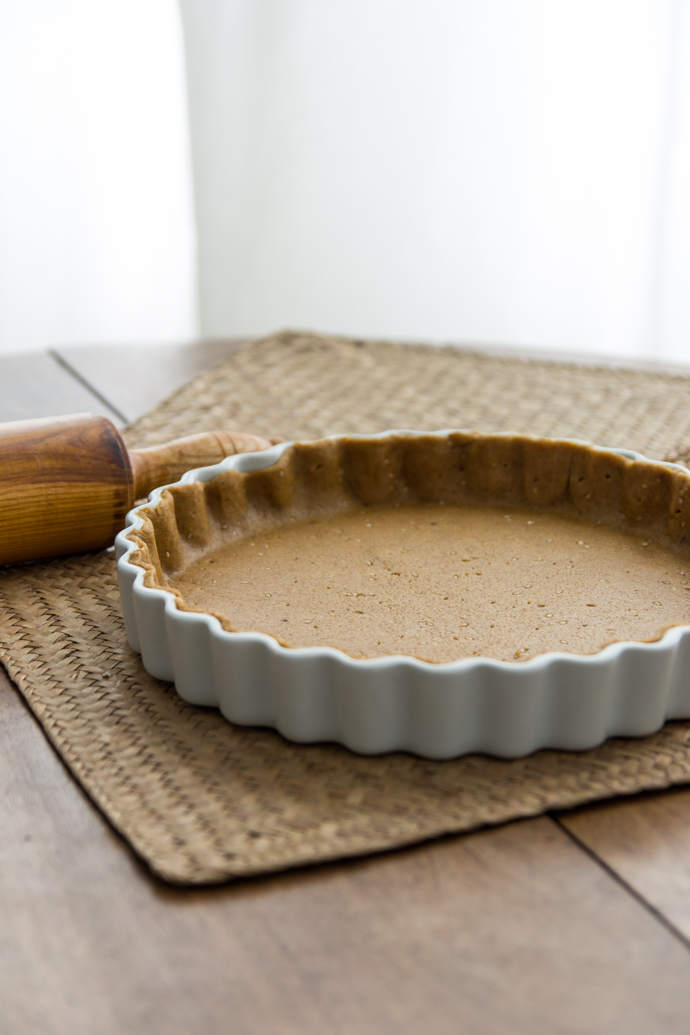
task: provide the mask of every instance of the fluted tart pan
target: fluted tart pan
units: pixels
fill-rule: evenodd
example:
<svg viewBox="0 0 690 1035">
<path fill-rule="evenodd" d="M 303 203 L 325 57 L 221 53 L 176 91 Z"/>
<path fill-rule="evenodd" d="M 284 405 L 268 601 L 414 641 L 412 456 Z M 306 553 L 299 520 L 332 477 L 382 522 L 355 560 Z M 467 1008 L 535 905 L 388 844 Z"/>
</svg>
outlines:
<svg viewBox="0 0 690 1035">
<path fill-rule="evenodd" d="M 505 758 L 523 756 L 541 748 L 588 749 L 615 735 L 640 736 L 654 732 L 668 719 L 690 717 L 690 597 L 687 530 L 690 526 L 690 471 L 622 449 L 606 449 L 574 441 L 461 431 L 393 431 L 371 436 L 336 436 L 313 443 L 285 443 L 189 472 L 177 484 L 153 491 L 147 503 L 132 510 L 115 542 L 120 588 L 128 641 L 153 676 L 174 682 L 179 694 L 191 704 L 216 707 L 233 723 L 270 727 L 296 742 L 333 741 L 366 755 L 401 750 L 440 760 L 478 751 Z M 234 580 L 222 607 L 217 602 L 227 579 Z"/>
</svg>

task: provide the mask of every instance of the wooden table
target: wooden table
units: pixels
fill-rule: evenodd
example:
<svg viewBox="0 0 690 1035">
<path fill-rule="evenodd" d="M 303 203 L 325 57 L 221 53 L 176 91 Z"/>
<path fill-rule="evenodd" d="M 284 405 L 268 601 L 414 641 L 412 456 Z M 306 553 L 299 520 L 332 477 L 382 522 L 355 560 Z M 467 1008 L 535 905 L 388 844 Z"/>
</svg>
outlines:
<svg viewBox="0 0 690 1035">
<path fill-rule="evenodd" d="M 409 1035 L 516 1035 L 690 1033 L 690 790 L 679 789 L 514 823 L 363 860 L 330 865 L 204 890 L 175 890 L 152 878 L 75 783 L 10 682 L 0 669 L 0 1032 L 4 1035 L 139 1035 Z M 146 411 L 179 384 L 235 347 L 231 342 L 182 347 L 75 349 L 0 359 L 0 421 L 93 409 L 122 424 Z M 129 373 L 135 354 L 140 374 L 135 384 Z"/>
</svg>

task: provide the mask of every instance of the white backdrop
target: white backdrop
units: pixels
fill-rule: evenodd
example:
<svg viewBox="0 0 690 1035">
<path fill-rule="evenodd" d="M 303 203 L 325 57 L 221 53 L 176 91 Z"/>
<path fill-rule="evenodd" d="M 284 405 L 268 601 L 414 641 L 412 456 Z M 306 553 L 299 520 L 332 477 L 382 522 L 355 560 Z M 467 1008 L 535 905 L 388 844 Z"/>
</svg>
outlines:
<svg viewBox="0 0 690 1035">
<path fill-rule="evenodd" d="M 189 90 L 185 100 L 180 26 L 171 0 L 21 0 L 0 0 L 0 349 L 8 350 L 77 341 L 158 340 L 194 335 L 258 334 L 287 325 L 353 334 L 526 346 L 690 361 L 690 0 L 310 0 L 181 0 Z M 198 249 L 196 264 L 187 136 L 189 103 Z M 195 269 L 198 273 L 199 320 L 195 313 Z"/>
<path fill-rule="evenodd" d="M 176 0 L 0 0 L 0 351 L 10 352 L 68 343 L 151 340 L 193 336 L 197 330 L 195 240 L 182 34 Z"/>
<path fill-rule="evenodd" d="M 687 0 L 369 0 L 181 0 L 186 32 L 197 197 L 202 325 L 207 333 L 256 333 L 286 324 L 367 335 L 515 344 L 690 359 L 690 95 L 690 29 Z"/>
</svg>

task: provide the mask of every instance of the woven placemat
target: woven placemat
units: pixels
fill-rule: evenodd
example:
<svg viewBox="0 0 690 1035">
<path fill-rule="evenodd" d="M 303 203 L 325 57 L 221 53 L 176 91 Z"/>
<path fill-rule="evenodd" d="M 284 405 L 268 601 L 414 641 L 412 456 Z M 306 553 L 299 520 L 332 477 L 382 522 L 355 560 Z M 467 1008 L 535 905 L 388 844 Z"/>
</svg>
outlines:
<svg viewBox="0 0 690 1035">
<path fill-rule="evenodd" d="M 271 731 L 233 727 L 214 711 L 185 705 L 171 686 L 149 677 L 124 638 L 112 553 L 5 569 L 0 578 L 0 657 L 60 754 L 93 800 L 157 874 L 175 883 L 204 883 L 391 848 L 443 834 L 603 798 L 690 781 L 690 722 L 669 723 L 656 735 L 642 739 L 615 739 L 585 754 L 547 751 L 510 763 L 477 755 L 439 764 L 401 754 L 365 759 L 333 745 L 295 746 Z M 465 427 L 570 436 L 609 445 L 624 445 L 657 458 L 690 444 L 690 377 L 493 357 L 460 350 L 349 341 L 287 333 L 244 347 L 217 368 L 207 371 L 126 432 L 130 446 L 145 446 L 182 434 L 219 427 L 308 439 L 335 432 L 376 431 L 391 427 L 424 428 Z"/>
</svg>

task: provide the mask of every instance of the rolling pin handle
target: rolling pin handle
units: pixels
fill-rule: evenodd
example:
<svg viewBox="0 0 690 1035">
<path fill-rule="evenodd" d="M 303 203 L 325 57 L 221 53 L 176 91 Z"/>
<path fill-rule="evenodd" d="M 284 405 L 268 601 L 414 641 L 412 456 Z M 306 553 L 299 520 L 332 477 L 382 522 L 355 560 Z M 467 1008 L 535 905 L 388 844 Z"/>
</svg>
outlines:
<svg viewBox="0 0 690 1035">
<path fill-rule="evenodd" d="M 219 463 L 227 456 L 266 449 L 282 440 L 276 438 L 269 440 L 247 433 L 218 431 L 203 433 L 175 440 L 160 446 L 138 450 L 132 450 L 129 455 L 133 473 L 135 500 L 146 498 L 153 488 L 175 482 L 187 471 Z"/>
</svg>

